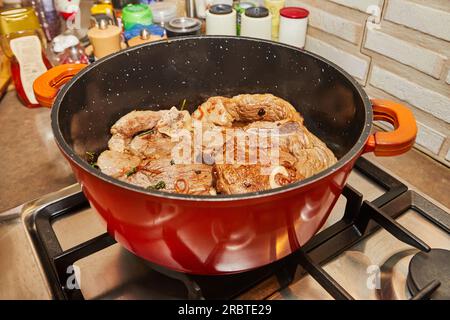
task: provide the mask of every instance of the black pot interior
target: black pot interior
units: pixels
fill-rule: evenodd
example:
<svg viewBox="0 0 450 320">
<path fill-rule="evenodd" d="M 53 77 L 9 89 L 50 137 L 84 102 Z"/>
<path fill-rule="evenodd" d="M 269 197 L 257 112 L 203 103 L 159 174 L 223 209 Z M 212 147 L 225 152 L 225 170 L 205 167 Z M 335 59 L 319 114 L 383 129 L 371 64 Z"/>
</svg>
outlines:
<svg viewBox="0 0 450 320">
<path fill-rule="evenodd" d="M 123 115 L 135 109 L 164 109 L 181 105 L 186 98 L 186 108 L 192 111 L 209 97 L 217 95 L 231 96 L 243 93 L 270 93 L 288 100 L 304 116 L 307 127 L 327 144 L 339 158 L 346 154 L 358 141 L 364 129 L 366 118 L 366 111 L 363 94 L 349 77 L 328 63 L 310 54 L 290 47 L 243 38 L 222 38 L 200 37 L 163 42 L 137 47 L 106 58 L 92 65 L 69 84 L 58 97 L 56 104 L 60 104 L 56 114 L 57 124 L 64 140 L 83 159 L 86 151 L 99 152 L 107 148 L 110 127 Z"/>
</svg>

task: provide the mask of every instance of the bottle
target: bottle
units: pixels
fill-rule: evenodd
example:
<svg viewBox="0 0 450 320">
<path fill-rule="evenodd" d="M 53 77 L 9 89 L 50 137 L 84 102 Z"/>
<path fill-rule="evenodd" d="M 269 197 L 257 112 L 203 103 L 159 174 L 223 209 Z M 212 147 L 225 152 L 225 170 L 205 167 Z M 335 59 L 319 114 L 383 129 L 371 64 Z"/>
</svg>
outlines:
<svg viewBox="0 0 450 320">
<path fill-rule="evenodd" d="M 246 10 L 249 8 L 255 7 L 253 3 L 249 2 L 240 2 L 235 4 L 234 9 L 236 10 L 237 14 L 237 25 L 236 27 L 237 31 L 237 35 L 240 35 L 241 33 L 241 19 L 242 15 L 244 15 Z"/>
<path fill-rule="evenodd" d="M 121 29 L 117 26 L 109 24 L 106 20 L 101 20 L 98 26 L 91 28 L 87 33 L 90 41 L 93 47 L 95 59 L 99 59 L 105 56 L 118 51 L 121 50 Z"/>
<path fill-rule="evenodd" d="M 306 34 L 309 11 L 303 8 L 297 7 L 286 7 L 280 10 L 280 19 L 279 40 L 280 42 L 302 48 L 304 47 L 305 43 Z"/>
<path fill-rule="evenodd" d="M 272 40 L 276 41 L 277 39 L 278 41 L 278 35 L 280 19 L 280 10 L 284 7 L 285 3 L 285 0 L 265 0 L 265 6 L 270 12 L 272 16 Z"/>
<path fill-rule="evenodd" d="M 52 66 L 45 54 L 46 41 L 45 36 L 40 26 L 38 18 L 32 7 L 13 9 L 0 12 L 0 36 L 1 46 L 5 54 L 11 61 L 11 72 L 13 80 L 18 96 L 24 105 L 31 108 L 39 106 L 38 102 L 35 97 L 33 89 L 33 83 L 36 78 L 48 70 Z"/>
<path fill-rule="evenodd" d="M 60 35 L 55 37 L 52 43 L 53 45 L 53 51 L 56 58 L 55 64 L 73 64 L 79 63 L 88 64 L 89 62 L 88 58 L 85 53 L 83 48 L 80 43 L 77 37 L 73 35 Z"/>
<path fill-rule="evenodd" d="M 237 20 L 237 16 L 236 12 L 231 5 L 219 4 L 212 6 L 206 13 L 206 35 L 227 35 L 236 36 L 237 32 L 236 26 Z"/>
<path fill-rule="evenodd" d="M 263 7 L 254 7 L 247 9 L 242 17 L 241 24 L 241 35 L 244 36 L 258 38 L 267 40 L 271 40 L 272 22 L 272 18 L 270 13 L 268 9 Z"/>
<path fill-rule="evenodd" d="M 22 7 L 33 7 L 39 19 L 41 26 L 48 41 L 50 41 L 59 34 L 61 33 L 61 24 L 59 16 L 56 10 L 54 5 L 53 0 L 22 0 Z"/>
</svg>

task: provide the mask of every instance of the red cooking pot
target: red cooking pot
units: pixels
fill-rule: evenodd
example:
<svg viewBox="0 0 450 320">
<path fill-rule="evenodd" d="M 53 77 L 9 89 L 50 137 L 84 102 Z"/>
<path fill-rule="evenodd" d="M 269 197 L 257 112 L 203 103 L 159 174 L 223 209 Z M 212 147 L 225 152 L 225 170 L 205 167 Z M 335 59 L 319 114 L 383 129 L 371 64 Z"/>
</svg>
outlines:
<svg viewBox="0 0 450 320">
<path fill-rule="evenodd" d="M 299 249 L 321 228 L 340 194 L 357 158 L 364 152 L 373 152 L 381 157 L 405 153 L 413 145 L 417 129 L 413 115 L 408 109 L 397 103 L 381 100 L 370 101 L 360 85 L 342 69 L 317 55 L 283 44 L 246 38 L 226 37 L 187 37 L 141 45 L 106 57 L 86 67 L 82 65 L 64 65 L 53 68 L 35 81 L 34 88 L 37 99 L 43 106 L 52 107 L 51 115 L 53 132 L 58 145 L 70 164 L 92 207 L 98 212 L 110 234 L 120 243 L 135 254 L 156 264 L 182 272 L 198 274 L 221 274 L 241 272 L 273 262 Z M 306 126 L 332 149 L 339 160 L 335 165 L 305 180 L 267 191 L 233 195 L 201 196 L 168 193 L 156 190 L 148 190 L 115 179 L 90 166 L 85 157 L 87 151 L 99 153 L 107 148 L 110 127 L 122 116 L 135 109 L 164 109 L 179 105 L 186 98 L 186 106 L 191 112 L 208 97 L 216 95 L 233 96 L 241 93 L 271 93 L 290 101 L 304 117 Z M 373 119 L 387 121 L 394 125 L 395 131 L 371 133 Z"/>
</svg>

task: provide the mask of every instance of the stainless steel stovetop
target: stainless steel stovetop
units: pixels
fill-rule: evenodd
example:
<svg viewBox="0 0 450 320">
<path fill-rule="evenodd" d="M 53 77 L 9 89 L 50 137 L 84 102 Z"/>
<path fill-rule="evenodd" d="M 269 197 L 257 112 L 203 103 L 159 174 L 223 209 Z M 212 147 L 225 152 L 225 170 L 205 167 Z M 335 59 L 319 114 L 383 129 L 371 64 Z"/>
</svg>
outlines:
<svg viewBox="0 0 450 320">
<path fill-rule="evenodd" d="M 305 246 L 303 257 L 287 259 L 282 266 L 275 264 L 249 273 L 227 277 L 194 277 L 169 271 L 144 261 L 125 250 L 105 233 L 105 228 L 84 198 L 78 185 L 71 186 L 53 194 L 0 214 L 0 231 L 9 230 L 6 236 L 0 236 L 0 259 L 11 259 L 13 253 L 5 251 L 8 244 L 12 250 L 23 250 L 24 255 L 17 259 L 13 276 L 0 276 L 1 291 L 15 290 L 26 298 L 91 299 L 162 299 L 195 298 L 290 299 L 331 299 L 335 297 L 361 299 L 408 299 L 412 297 L 407 284 L 408 267 L 411 258 L 425 246 L 450 250 L 450 214 L 448 209 L 418 193 L 410 190 L 401 181 L 363 159 L 359 163 L 359 170 L 353 170 L 348 181 L 348 187 L 338 201 L 322 231 Z M 435 281 L 415 298 L 431 295 L 450 284 L 450 272 L 439 282 Z M 369 216 L 378 223 L 352 219 L 349 214 L 356 208 L 360 211 L 367 211 Z M 325 284 L 333 284 L 339 288 L 337 295 Z M 369 202 L 361 205 L 359 194 Z M 379 223 L 392 232 L 378 228 Z M 405 229 L 391 231 L 400 225 Z M 298 263 L 306 258 L 308 264 Z M 27 236 L 17 236 L 18 232 Z M 314 274 L 319 271 L 319 278 Z"/>
</svg>

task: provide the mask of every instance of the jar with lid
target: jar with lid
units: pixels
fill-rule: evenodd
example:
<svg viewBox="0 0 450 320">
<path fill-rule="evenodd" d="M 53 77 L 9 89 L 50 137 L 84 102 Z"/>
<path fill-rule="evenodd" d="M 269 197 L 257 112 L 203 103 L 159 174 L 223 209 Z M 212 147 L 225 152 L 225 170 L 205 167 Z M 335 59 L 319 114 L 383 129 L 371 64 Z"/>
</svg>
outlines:
<svg viewBox="0 0 450 320">
<path fill-rule="evenodd" d="M 52 66 L 45 54 L 46 43 L 45 36 L 40 26 L 38 18 L 33 8 L 25 8 L 13 9 L 0 12 L 0 38 L 2 50 L 11 61 L 11 72 L 13 80 L 18 96 L 24 105 L 31 108 L 39 106 L 33 91 L 33 83 L 36 78 L 48 70 Z"/>
<path fill-rule="evenodd" d="M 253 7 L 247 9 L 242 17 L 241 35 L 244 36 L 258 38 L 267 40 L 271 40 L 272 24 L 272 18 L 270 13 L 268 9 L 264 7 Z"/>
<path fill-rule="evenodd" d="M 233 9 L 231 5 L 221 4 L 217 4 L 210 7 L 210 8 L 206 13 L 206 35 L 225 35 L 236 36 L 237 32 L 236 26 L 237 22 L 237 15 L 236 10 Z"/>
<path fill-rule="evenodd" d="M 304 48 L 306 35 L 309 12 L 308 10 L 300 7 L 286 7 L 280 10 L 280 19 L 279 40 L 280 42 L 291 45 L 301 48 Z"/>
<path fill-rule="evenodd" d="M 99 59 L 105 56 L 121 50 L 122 48 L 122 41 L 121 34 L 122 30 L 117 26 L 109 24 L 107 20 L 101 20 L 99 24 L 88 30 L 87 34 L 91 44 L 92 44 L 95 59 Z"/>
<path fill-rule="evenodd" d="M 153 16 L 153 23 L 157 24 L 163 27 L 173 19 L 177 17 L 177 7 L 175 3 L 165 2 L 155 2 L 149 5 Z"/>
</svg>

